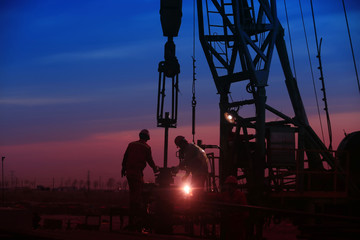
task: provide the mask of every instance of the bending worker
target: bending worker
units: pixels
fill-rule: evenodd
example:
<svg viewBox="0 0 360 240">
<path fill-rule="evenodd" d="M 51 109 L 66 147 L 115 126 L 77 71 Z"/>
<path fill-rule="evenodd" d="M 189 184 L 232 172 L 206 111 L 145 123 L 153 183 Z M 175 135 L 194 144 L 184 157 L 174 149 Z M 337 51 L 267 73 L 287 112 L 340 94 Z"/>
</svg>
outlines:
<svg viewBox="0 0 360 240">
<path fill-rule="evenodd" d="M 137 224 L 137 218 L 141 218 L 145 213 L 145 206 L 143 206 L 142 197 L 142 191 L 144 183 L 143 176 L 143 171 L 146 166 L 146 162 L 153 169 L 154 173 L 158 172 L 159 168 L 155 164 L 152 157 L 151 148 L 147 143 L 148 140 L 150 140 L 150 135 L 148 129 L 142 129 L 139 134 L 140 140 L 129 143 L 123 158 L 121 175 L 122 177 L 126 176 L 129 185 L 130 201 L 130 213 L 131 217 L 129 220 L 129 226 L 133 226 Z"/>
<path fill-rule="evenodd" d="M 208 159 L 204 150 L 198 146 L 192 143 L 190 143 L 182 136 L 177 136 L 175 139 L 176 146 L 180 148 L 179 152 L 181 161 L 179 165 L 174 169 L 176 173 L 179 169 L 186 171 L 185 179 L 191 174 L 192 176 L 191 181 L 192 187 L 198 190 L 203 190 L 206 180 L 208 176 Z"/>
</svg>

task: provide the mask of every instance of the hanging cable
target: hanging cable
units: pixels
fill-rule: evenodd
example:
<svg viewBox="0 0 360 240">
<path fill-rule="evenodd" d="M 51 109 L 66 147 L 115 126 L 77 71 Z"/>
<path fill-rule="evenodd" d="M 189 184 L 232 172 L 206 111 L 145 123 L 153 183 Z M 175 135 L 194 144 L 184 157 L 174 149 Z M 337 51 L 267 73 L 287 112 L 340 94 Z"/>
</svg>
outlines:
<svg viewBox="0 0 360 240">
<path fill-rule="evenodd" d="M 322 37 L 320 40 L 320 47 L 319 44 L 317 34 L 317 30 L 315 21 L 315 17 L 313 8 L 313 4 L 312 0 L 310 0 L 312 14 L 314 30 L 316 43 L 317 51 L 317 57 L 319 62 L 319 66 L 318 68 L 320 71 L 320 76 L 319 80 L 321 81 L 322 86 L 321 90 L 323 93 L 323 99 L 325 107 L 324 108 L 326 115 L 328 131 L 329 139 L 329 150 L 332 150 L 332 134 L 331 123 L 328 108 L 326 93 L 325 83 L 323 73 L 322 63 L 321 56 L 321 49 Z"/>
<path fill-rule="evenodd" d="M 289 39 L 291 51 L 292 56 L 293 68 L 295 79 L 297 79 L 296 69 L 295 66 L 295 62 L 293 48 L 291 34 L 289 22 L 287 8 L 286 4 L 286 0 L 284 0 L 285 11 L 286 15 L 287 24 L 289 35 Z"/>
<path fill-rule="evenodd" d="M 309 44 L 308 43 L 306 31 L 304 19 L 301 2 L 301 0 L 299 0 L 299 3 L 301 15 L 304 32 L 306 43 L 308 56 L 310 67 L 312 78 L 313 85 L 315 96 L 316 103 L 317 107 L 318 114 L 320 125 L 322 136 L 323 141 L 325 142 L 323 130 L 321 118 L 318 101 L 316 88 L 315 86 L 314 75 L 311 60 L 309 48 Z"/>
<path fill-rule="evenodd" d="M 359 93 L 360 91 L 360 83 L 357 69 L 356 64 L 356 62 L 353 48 L 351 35 L 350 32 L 348 20 L 345 6 L 344 0 L 342 0 L 342 1 L 344 12 L 345 17 L 346 21 L 348 34 L 351 48 L 353 61 L 354 66 L 357 80 L 358 87 Z"/>
<path fill-rule="evenodd" d="M 192 92 L 192 127 L 193 143 L 195 143 L 195 125 L 196 107 L 196 103 L 197 105 L 196 99 L 195 90 L 196 72 L 196 68 L 195 61 L 196 63 L 195 54 L 195 40 L 196 35 L 195 31 L 196 27 L 196 15 L 195 10 L 196 12 L 196 7 L 195 0 L 193 2 L 193 54 L 192 58 L 193 66 L 193 73 Z"/>
<path fill-rule="evenodd" d="M 316 26 L 314 13 L 313 8 L 313 4 L 312 0 L 310 0 L 311 8 L 313 22 L 314 30 L 315 37 L 316 43 L 317 51 L 319 51 L 319 46 L 317 34 L 317 30 Z"/>
</svg>

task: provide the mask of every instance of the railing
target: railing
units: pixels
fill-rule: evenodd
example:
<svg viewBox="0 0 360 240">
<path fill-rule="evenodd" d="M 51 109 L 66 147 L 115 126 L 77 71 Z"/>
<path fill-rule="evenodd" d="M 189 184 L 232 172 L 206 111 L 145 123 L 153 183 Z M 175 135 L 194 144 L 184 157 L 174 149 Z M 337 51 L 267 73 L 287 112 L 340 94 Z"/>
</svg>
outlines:
<svg viewBox="0 0 360 240">
<path fill-rule="evenodd" d="M 280 164 L 274 160 L 275 164 L 269 161 L 268 164 L 268 180 L 269 190 L 275 194 L 283 195 L 285 194 L 296 197 L 300 196 L 309 197 L 346 197 L 349 189 L 349 161 L 348 157 L 344 159 L 340 160 L 336 151 L 326 151 L 328 154 L 332 155 L 335 161 L 332 167 L 323 160 L 323 169 L 312 169 L 309 167 L 311 159 L 303 159 L 298 156 L 305 156 L 315 154 L 321 155 L 325 151 L 315 150 L 285 149 L 271 149 L 270 153 L 273 151 L 278 151 L 292 153 L 294 154 L 293 162 L 289 161 L 288 163 L 284 162 Z"/>
</svg>

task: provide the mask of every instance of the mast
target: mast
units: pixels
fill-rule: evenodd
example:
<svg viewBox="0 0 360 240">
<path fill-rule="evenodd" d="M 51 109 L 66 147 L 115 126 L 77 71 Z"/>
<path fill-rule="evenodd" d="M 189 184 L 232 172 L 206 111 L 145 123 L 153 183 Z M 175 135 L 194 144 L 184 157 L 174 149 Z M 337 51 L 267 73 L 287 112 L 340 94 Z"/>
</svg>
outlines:
<svg viewBox="0 0 360 240">
<path fill-rule="evenodd" d="M 276 0 L 262 0 L 254 1 L 242 0 L 197 0 L 199 36 L 201 44 L 220 98 L 219 102 L 220 112 L 220 146 L 222 150 L 220 157 L 220 185 L 228 175 L 236 175 L 239 167 L 245 171 L 248 190 L 254 202 L 260 203 L 266 189 L 265 182 L 265 170 L 269 162 L 268 158 L 269 132 L 276 127 L 283 130 L 291 129 L 293 136 L 297 135 L 298 148 L 305 149 L 311 149 L 326 150 L 326 147 L 312 129 L 309 124 L 302 99 L 298 88 L 297 81 L 292 73 L 284 39 L 284 31 L 277 17 Z M 288 116 L 268 104 L 266 91 L 273 52 L 276 47 L 285 78 L 285 83 L 294 114 L 293 118 Z M 313 170 L 322 170 L 322 160 L 328 161 L 331 167 L 333 158 L 324 152 L 318 153 L 306 151 L 309 162 L 309 168 Z M 246 92 L 240 98 L 245 100 L 229 102 L 229 96 L 232 85 L 241 83 L 245 86 Z M 223 115 L 228 112 L 235 112 L 242 124 L 228 124 Z M 235 134 L 240 133 L 239 129 L 253 129 L 254 134 L 237 136 L 238 142 L 231 142 L 234 134 L 232 128 L 236 128 Z M 244 160 L 234 159 L 234 151 L 239 156 L 239 149 L 245 149 L 248 157 Z M 267 121 L 266 116 L 267 111 L 280 117 L 281 121 L 271 122 Z M 240 111 L 244 106 L 253 106 L 254 112 L 249 116 L 244 116 L 250 114 Z M 299 154 L 299 158 L 305 158 Z"/>
</svg>

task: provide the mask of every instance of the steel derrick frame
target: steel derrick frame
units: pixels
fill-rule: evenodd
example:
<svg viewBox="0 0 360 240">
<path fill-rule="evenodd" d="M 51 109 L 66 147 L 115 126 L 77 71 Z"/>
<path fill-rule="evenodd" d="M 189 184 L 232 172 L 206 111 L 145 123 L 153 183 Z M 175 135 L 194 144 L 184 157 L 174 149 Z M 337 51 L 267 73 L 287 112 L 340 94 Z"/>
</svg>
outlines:
<svg viewBox="0 0 360 240">
<path fill-rule="evenodd" d="M 265 113 L 266 109 L 286 120 L 282 124 L 292 124 L 298 131 L 298 147 L 304 149 L 327 149 L 309 125 L 305 110 L 298 87 L 297 82 L 292 73 L 284 39 L 284 31 L 277 17 L 276 0 L 258 0 L 256 5 L 253 0 L 235 0 L 231 1 L 221 0 L 197 0 L 199 38 L 220 98 L 220 144 L 221 148 L 219 170 L 221 184 L 227 176 L 237 174 L 237 168 L 230 155 L 228 142 L 232 127 L 226 121 L 223 114 L 235 105 L 229 102 L 228 96 L 231 84 L 242 81 L 249 81 L 248 90 L 253 98 L 242 102 L 250 103 L 255 105 L 255 117 L 248 118 L 250 122 L 254 122 L 255 130 L 255 155 L 251 163 L 251 173 L 248 177 L 249 189 L 255 199 L 260 199 L 265 190 L 264 184 L 266 160 L 266 148 L 265 135 L 267 126 Z M 285 83 L 294 112 L 295 118 L 289 117 L 266 104 L 267 97 L 265 88 L 268 83 L 269 73 L 274 47 L 276 47 L 285 78 Z M 307 154 L 311 160 L 310 167 L 321 170 L 322 166 L 321 162 L 323 158 L 331 164 L 332 158 L 325 153 L 321 155 Z M 208 14 L 217 15 L 221 24 L 211 24 L 212 19 Z M 218 28 L 221 32 L 213 36 L 211 28 Z M 261 35 L 265 35 L 263 42 L 259 41 Z M 207 24 L 207 32 L 205 32 L 205 24 Z M 220 44 L 224 49 L 219 50 Z M 236 106 L 241 106 L 241 102 Z"/>
</svg>

